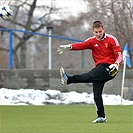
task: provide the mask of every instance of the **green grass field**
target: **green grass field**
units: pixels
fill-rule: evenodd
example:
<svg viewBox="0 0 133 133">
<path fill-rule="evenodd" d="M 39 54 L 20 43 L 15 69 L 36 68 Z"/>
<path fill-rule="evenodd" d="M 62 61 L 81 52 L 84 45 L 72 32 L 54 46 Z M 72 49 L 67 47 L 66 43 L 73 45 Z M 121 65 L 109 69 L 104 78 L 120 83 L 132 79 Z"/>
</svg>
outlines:
<svg viewBox="0 0 133 133">
<path fill-rule="evenodd" d="M 133 107 L 131 106 L 105 106 L 108 122 L 106 123 L 92 123 L 92 120 L 96 118 L 95 108 L 94 105 L 47 105 L 45 106 L 0 106 L 0 133 L 133 133 L 133 116 Z"/>
</svg>

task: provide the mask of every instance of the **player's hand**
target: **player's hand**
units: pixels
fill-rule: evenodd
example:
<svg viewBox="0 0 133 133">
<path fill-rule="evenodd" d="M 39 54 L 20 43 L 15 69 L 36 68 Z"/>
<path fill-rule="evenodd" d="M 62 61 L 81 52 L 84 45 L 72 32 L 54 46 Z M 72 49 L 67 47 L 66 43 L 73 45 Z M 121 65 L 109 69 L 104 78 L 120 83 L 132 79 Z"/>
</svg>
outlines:
<svg viewBox="0 0 133 133">
<path fill-rule="evenodd" d="M 117 63 L 113 63 L 115 64 L 111 64 L 109 67 L 109 74 L 112 76 L 114 76 L 118 73 L 119 69 L 119 64 Z"/>
<path fill-rule="evenodd" d="M 67 44 L 69 45 L 60 45 L 57 50 L 59 53 L 60 54 L 61 54 L 65 51 L 67 51 L 71 50 L 72 46 L 71 48 L 71 44 Z"/>
</svg>

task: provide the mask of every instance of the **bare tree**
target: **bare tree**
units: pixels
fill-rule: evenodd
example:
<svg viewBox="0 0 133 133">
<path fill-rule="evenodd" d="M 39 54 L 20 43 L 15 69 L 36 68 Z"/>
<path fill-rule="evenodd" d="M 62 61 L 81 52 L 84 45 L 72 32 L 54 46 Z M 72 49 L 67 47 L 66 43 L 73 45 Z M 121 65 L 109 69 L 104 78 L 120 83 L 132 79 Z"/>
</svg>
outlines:
<svg viewBox="0 0 133 133">
<path fill-rule="evenodd" d="M 50 16 L 53 14 L 59 13 L 60 9 L 55 8 L 55 7 L 44 5 L 44 3 L 41 5 L 37 5 L 38 0 L 18 0 L 20 1 L 16 1 L 15 4 L 10 4 L 13 9 L 14 13 L 13 17 L 10 21 L 8 27 L 8 28 L 12 27 L 18 29 L 22 29 L 26 31 L 36 32 L 39 31 L 47 26 L 49 26 L 56 22 L 57 21 L 61 21 L 57 19 L 54 19 Z M 13 48 L 13 55 L 15 66 L 15 68 L 25 68 L 26 66 L 26 51 L 27 47 L 26 47 L 25 43 L 29 40 L 34 36 L 33 34 L 29 34 L 23 33 L 19 34 L 18 32 L 13 32 L 13 35 L 17 43 Z M 6 27 L 6 25 L 3 25 L 3 27 Z M 20 51 L 18 54 L 18 50 Z M 7 51 L 9 50 L 7 49 L 6 49 Z M 20 59 L 19 57 L 20 55 Z"/>
<path fill-rule="evenodd" d="M 61 20 L 62 19 L 56 19 L 56 17 L 52 18 L 51 15 L 54 14 L 61 14 L 61 9 L 51 6 L 49 7 L 45 5 L 42 5 L 38 6 L 37 4 L 37 0 L 20 0 L 15 2 L 15 5 L 10 5 L 13 7 L 14 13 L 14 17 L 8 25 L 8 28 L 12 27 L 17 29 L 21 29 L 36 32 L 40 32 L 45 29 L 43 28 L 50 25 L 54 26 L 54 34 L 78 39 L 83 40 L 87 38 L 92 35 L 91 29 L 91 25 L 93 21 L 94 20 L 99 19 L 105 22 L 105 28 L 106 32 L 108 32 L 116 36 L 119 41 L 121 45 L 121 47 L 125 47 L 125 43 L 129 43 L 129 47 L 133 47 L 132 38 L 132 23 L 131 0 L 82 0 L 86 5 L 86 10 L 84 13 L 80 13 L 78 17 L 69 16 L 69 18 Z M 13 49 L 15 68 L 25 68 L 26 66 L 25 59 L 27 48 L 25 44 L 30 40 L 34 41 L 35 44 L 35 40 L 36 41 L 32 34 L 27 34 L 23 33 L 19 34 L 15 32 L 13 32 L 15 43 Z M 59 42 L 54 41 L 54 44 L 58 45 Z M 64 42 L 62 43 L 66 43 L 68 42 Z M 35 16 L 36 11 L 37 13 Z M 56 45 L 55 50 L 57 47 Z M 39 12 L 37 12 L 38 9 Z M 8 51 L 8 49 L 5 50 Z M 55 55 L 54 58 L 56 58 Z"/>
</svg>

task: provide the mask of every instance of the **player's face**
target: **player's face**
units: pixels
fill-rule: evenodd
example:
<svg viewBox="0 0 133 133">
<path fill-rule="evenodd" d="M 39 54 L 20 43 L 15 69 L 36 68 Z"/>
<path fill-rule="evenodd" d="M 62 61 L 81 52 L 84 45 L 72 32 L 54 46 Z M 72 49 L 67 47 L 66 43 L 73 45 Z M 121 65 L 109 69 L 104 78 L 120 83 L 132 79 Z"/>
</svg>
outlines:
<svg viewBox="0 0 133 133">
<path fill-rule="evenodd" d="M 94 36 L 95 35 L 97 39 L 101 39 L 103 37 L 104 31 L 103 27 L 98 27 L 100 28 L 94 28 L 93 31 Z"/>
</svg>

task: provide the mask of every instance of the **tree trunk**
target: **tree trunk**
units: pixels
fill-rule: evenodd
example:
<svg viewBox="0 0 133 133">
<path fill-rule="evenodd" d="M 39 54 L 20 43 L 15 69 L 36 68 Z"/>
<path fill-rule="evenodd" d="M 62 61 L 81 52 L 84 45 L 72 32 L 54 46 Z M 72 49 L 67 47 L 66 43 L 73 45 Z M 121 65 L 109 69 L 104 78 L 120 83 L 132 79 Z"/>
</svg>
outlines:
<svg viewBox="0 0 133 133">
<path fill-rule="evenodd" d="M 25 69 L 26 67 L 26 46 L 27 45 L 23 44 L 20 49 L 20 69 Z"/>
</svg>

